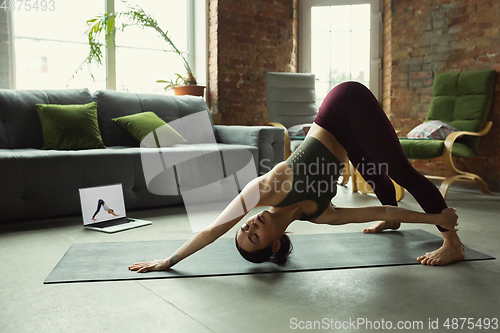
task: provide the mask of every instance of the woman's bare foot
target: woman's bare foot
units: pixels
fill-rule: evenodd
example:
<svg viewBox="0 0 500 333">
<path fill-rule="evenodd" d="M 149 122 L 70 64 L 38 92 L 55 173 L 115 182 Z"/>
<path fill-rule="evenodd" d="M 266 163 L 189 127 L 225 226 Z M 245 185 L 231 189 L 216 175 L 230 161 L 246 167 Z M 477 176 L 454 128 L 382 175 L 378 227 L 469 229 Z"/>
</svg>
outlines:
<svg viewBox="0 0 500 333">
<path fill-rule="evenodd" d="M 465 256 L 465 252 L 460 240 L 456 232 L 456 231 L 451 230 L 447 232 L 441 232 L 444 238 L 444 242 L 442 247 L 432 252 L 427 253 L 423 256 L 416 258 L 421 264 L 434 266 L 437 265 L 445 265 L 454 262 L 463 260 Z"/>
<path fill-rule="evenodd" d="M 416 258 L 421 264 L 435 266 L 445 265 L 456 261 L 460 261 L 464 259 L 465 255 L 464 249 L 462 245 L 458 247 L 445 246 L 444 243 L 442 247 L 432 252 L 427 253 L 423 256 Z"/>
<path fill-rule="evenodd" d="M 380 222 L 374 223 L 373 225 L 368 228 L 363 229 L 364 234 L 365 233 L 377 233 L 381 232 L 386 229 L 389 229 L 396 230 L 400 227 L 401 223 L 392 221 L 393 222 L 387 221 L 382 221 Z"/>
</svg>

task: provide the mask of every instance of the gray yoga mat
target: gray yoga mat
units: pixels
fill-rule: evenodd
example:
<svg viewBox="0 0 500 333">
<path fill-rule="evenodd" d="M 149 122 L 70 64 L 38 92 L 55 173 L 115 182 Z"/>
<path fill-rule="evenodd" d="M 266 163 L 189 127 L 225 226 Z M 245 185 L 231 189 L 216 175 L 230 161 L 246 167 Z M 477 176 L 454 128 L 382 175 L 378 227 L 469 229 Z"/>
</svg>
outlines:
<svg viewBox="0 0 500 333">
<path fill-rule="evenodd" d="M 186 240 L 91 243 L 77 243 L 72 245 L 44 282 L 45 284 L 58 283 L 105 281 L 168 278 L 197 277 L 282 272 L 290 272 L 337 269 L 418 264 L 416 258 L 441 246 L 442 239 L 423 230 L 388 231 L 378 234 L 363 234 L 362 232 L 301 235 L 290 234 L 294 250 L 287 265 L 281 267 L 270 263 L 256 265 L 245 261 L 236 250 L 233 238 L 222 238 L 177 264 L 169 271 L 138 273 L 128 270 L 129 264 L 165 258 L 173 254 Z M 495 258 L 467 248 L 465 260 L 482 260 Z"/>
</svg>

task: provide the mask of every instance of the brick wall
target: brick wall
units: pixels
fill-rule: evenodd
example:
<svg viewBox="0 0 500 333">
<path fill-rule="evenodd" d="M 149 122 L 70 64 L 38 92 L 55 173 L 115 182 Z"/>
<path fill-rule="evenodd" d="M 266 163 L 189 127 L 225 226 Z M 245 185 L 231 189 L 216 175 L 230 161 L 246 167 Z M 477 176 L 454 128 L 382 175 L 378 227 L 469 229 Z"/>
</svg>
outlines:
<svg viewBox="0 0 500 333">
<path fill-rule="evenodd" d="M 259 125 L 264 124 L 268 119 L 265 102 L 266 72 L 297 72 L 297 0 L 209 0 L 209 103 L 213 113 L 222 113 L 222 124 Z"/>
<path fill-rule="evenodd" d="M 387 25 L 389 16 L 390 26 L 384 27 L 384 33 L 391 33 L 390 43 L 384 43 L 384 52 L 391 54 L 390 71 L 384 70 L 384 82 L 390 83 L 390 94 L 384 94 L 383 104 L 395 128 L 412 128 L 424 121 L 430 102 L 434 73 L 494 69 L 500 72 L 500 2 L 495 0 L 383 0 L 386 7 L 385 19 Z M 481 139 L 479 150 L 475 158 L 457 160 L 457 167 L 479 174 L 494 189 L 500 190 L 500 79 L 497 75 L 494 100 L 488 119 L 494 122 L 491 132 Z M 438 161 L 416 161 L 414 165 L 417 169 L 438 175 L 443 174 L 444 166 Z"/>
<path fill-rule="evenodd" d="M 440 73 L 467 70 L 495 69 L 500 73 L 500 2 L 492 0 L 384 0 L 384 24 L 383 43 L 384 49 L 382 104 L 395 128 L 411 128 L 424 121 L 430 103 L 434 73 Z M 209 0 L 210 34 L 209 59 L 209 101 L 213 113 L 222 113 L 222 123 L 227 124 L 259 125 L 267 121 L 267 111 L 265 103 L 265 73 L 270 71 L 297 72 L 297 0 L 257 0 L 253 1 L 235 0 Z M 477 157 L 470 159 L 458 159 L 458 167 L 480 174 L 494 189 L 500 189 L 500 79 L 498 77 L 493 105 L 488 119 L 494 121 L 493 129 L 481 142 Z M 444 166 L 439 162 L 434 161 L 417 161 L 414 165 L 420 170 L 435 174 L 443 174 Z"/>
</svg>

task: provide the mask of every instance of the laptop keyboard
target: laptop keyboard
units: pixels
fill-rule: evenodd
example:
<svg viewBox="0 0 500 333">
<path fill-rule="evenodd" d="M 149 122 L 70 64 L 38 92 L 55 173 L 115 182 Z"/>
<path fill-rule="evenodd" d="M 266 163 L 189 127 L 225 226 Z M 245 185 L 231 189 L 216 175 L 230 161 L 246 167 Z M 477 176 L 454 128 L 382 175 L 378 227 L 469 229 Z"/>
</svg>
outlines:
<svg viewBox="0 0 500 333">
<path fill-rule="evenodd" d="M 92 225 L 92 227 L 103 228 L 105 228 L 131 222 L 135 221 L 134 219 L 124 218 L 120 219 L 102 222 L 95 224 Z"/>
</svg>

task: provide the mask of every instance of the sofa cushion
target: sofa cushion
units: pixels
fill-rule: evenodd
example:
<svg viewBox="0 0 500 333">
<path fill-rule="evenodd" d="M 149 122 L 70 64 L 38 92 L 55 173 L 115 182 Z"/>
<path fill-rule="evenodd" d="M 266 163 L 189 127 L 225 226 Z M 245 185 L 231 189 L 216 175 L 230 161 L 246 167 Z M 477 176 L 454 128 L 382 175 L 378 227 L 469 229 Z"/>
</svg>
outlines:
<svg viewBox="0 0 500 333">
<path fill-rule="evenodd" d="M 154 140 L 149 144 L 145 144 L 146 146 L 151 148 L 160 146 L 162 147 L 176 145 L 174 144 L 186 143 L 186 140 L 176 131 L 169 125 L 167 124 L 153 112 L 149 111 L 111 119 L 114 122 L 131 134 L 140 144 L 148 134 L 154 131 Z M 160 135 L 162 140 L 158 140 Z"/>
<path fill-rule="evenodd" d="M 42 148 L 43 142 L 42 128 L 39 117 L 36 110 L 36 104 L 59 104 L 63 105 L 72 104 L 84 104 L 92 102 L 92 97 L 88 89 L 41 90 L 18 90 L 0 89 L 0 149 Z"/>
<path fill-rule="evenodd" d="M 36 106 L 42 125 L 44 145 L 42 149 L 57 149 L 61 150 L 105 148 L 99 130 L 97 119 L 97 106 L 95 102 L 82 105 L 71 105 L 37 104 Z"/>
<path fill-rule="evenodd" d="M 97 102 L 98 121 L 102 138 L 104 143 L 107 147 L 112 146 L 138 146 L 137 141 L 132 137 L 123 129 L 116 124 L 111 119 L 139 113 L 142 111 L 139 99 L 136 94 L 106 90 L 103 91 L 96 91 L 93 95 L 94 101 Z"/>
<path fill-rule="evenodd" d="M 101 90 L 95 92 L 93 96 L 98 105 L 98 116 L 99 124 L 104 143 L 107 147 L 112 146 L 138 146 L 137 141 L 130 137 L 128 133 L 112 121 L 112 119 L 147 111 L 152 111 L 167 123 L 169 123 L 180 118 L 202 112 L 208 114 L 210 135 L 213 139 L 209 139 L 205 131 L 193 130 L 193 126 L 189 127 L 170 125 L 189 143 L 201 143 L 214 142 L 215 130 L 206 104 L 202 97 L 190 96 L 174 96 L 158 94 L 138 94 L 123 92 L 119 92 L 108 90 Z"/>
</svg>

